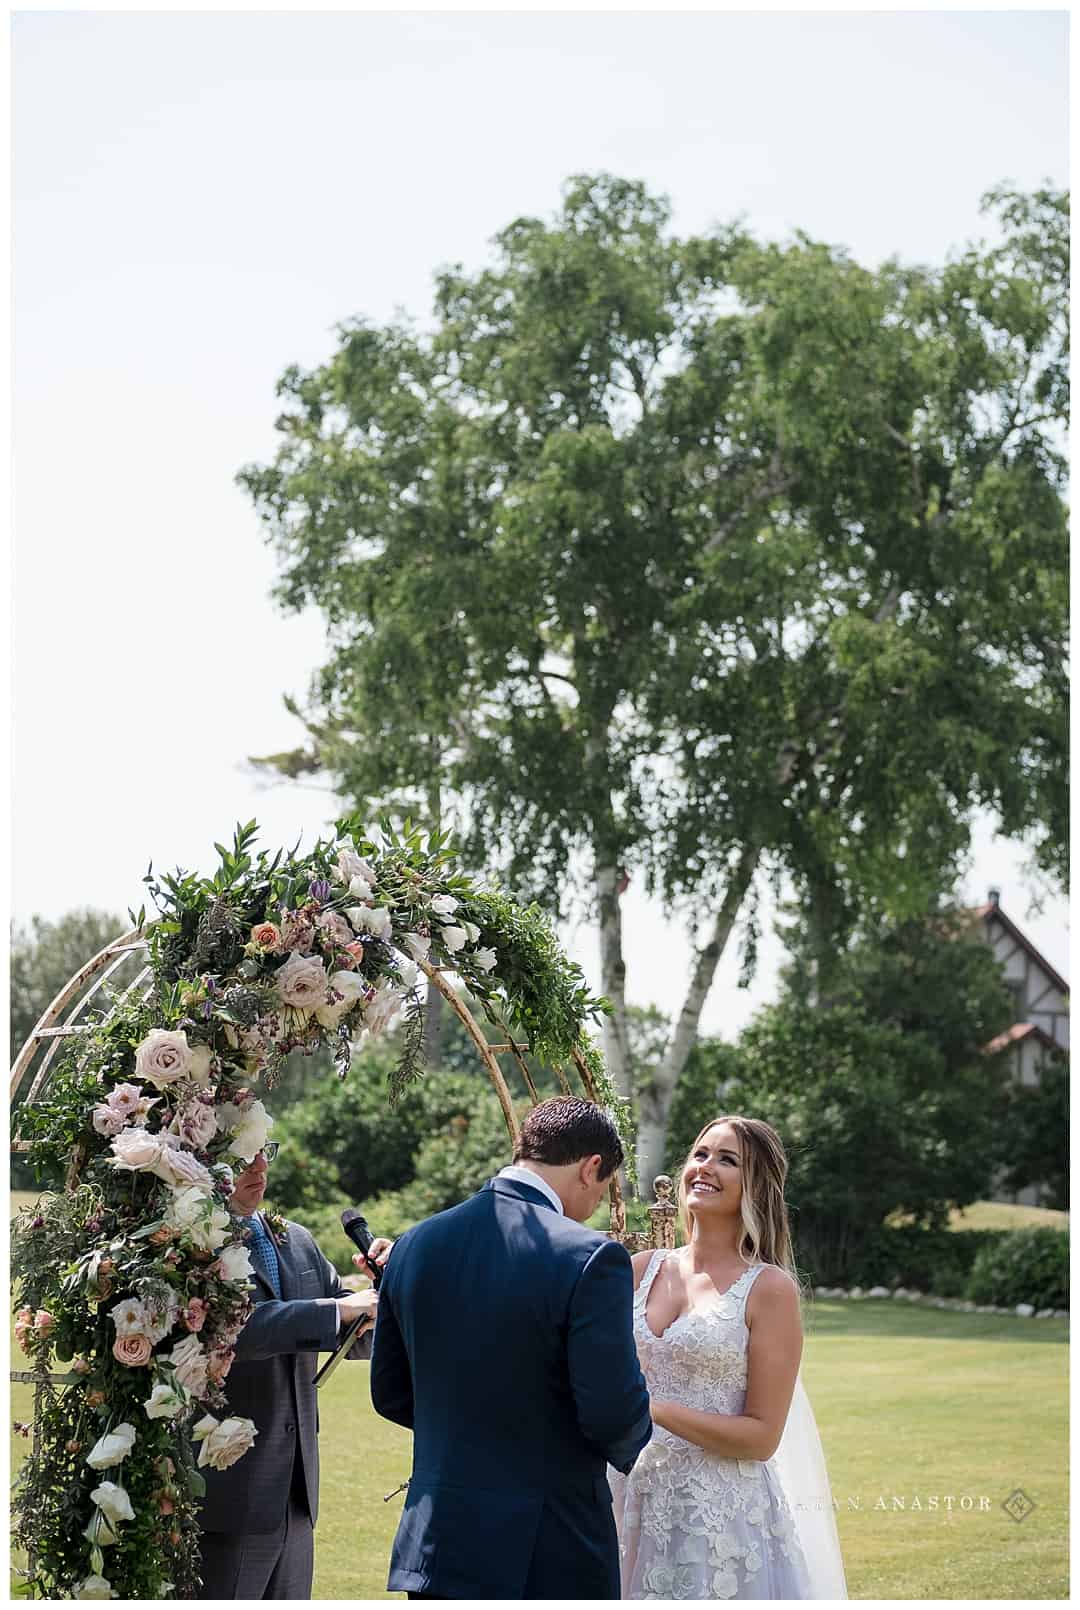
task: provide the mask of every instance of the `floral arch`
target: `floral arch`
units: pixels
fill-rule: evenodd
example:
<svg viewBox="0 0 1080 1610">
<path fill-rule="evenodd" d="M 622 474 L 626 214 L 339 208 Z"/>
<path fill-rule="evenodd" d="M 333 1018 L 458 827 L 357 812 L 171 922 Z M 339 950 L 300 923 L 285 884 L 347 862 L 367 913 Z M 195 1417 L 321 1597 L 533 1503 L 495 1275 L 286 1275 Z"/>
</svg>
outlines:
<svg viewBox="0 0 1080 1610">
<path fill-rule="evenodd" d="M 498 1058 L 506 1055 L 532 1103 L 538 1099 L 524 1055 L 529 1050 L 557 1069 L 563 1084 L 610 1108 L 625 1133 L 628 1121 L 585 1026 L 603 1012 L 536 907 L 523 908 L 459 870 L 447 837 L 411 827 L 368 837 L 357 818 L 345 817 L 303 857 L 255 851 L 256 824 L 239 827 L 214 876 L 146 874 L 158 917 L 139 913 L 132 930 L 87 964 L 52 1003 L 12 1068 L 12 1098 L 32 1072 L 12 1145 L 64 1177 L 66 1187 L 15 1220 L 11 1264 L 23 1298 L 15 1326 L 36 1387 L 34 1445 L 16 1484 L 16 1539 L 29 1552 L 29 1591 L 44 1598 L 193 1597 L 198 1587 L 197 1507 L 204 1488 L 200 1468 L 233 1464 L 254 1440 L 251 1422 L 221 1416 L 233 1345 L 249 1311 L 244 1230 L 226 1208 L 233 1176 L 265 1143 L 273 1122 L 261 1096 L 292 1051 L 330 1048 L 344 1078 L 356 1041 L 402 1025 L 401 1055 L 390 1081 L 389 1099 L 420 1073 L 424 980 L 440 991 L 464 1025 L 497 1092 L 511 1139 L 518 1132 L 512 1090 Z M 616 1178 L 611 1189 L 612 1234 L 627 1241 L 624 1212 Z M 133 956 L 143 966 L 123 989 L 110 981 Z M 497 1032 L 489 1042 L 479 1016 Z"/>
</svg>

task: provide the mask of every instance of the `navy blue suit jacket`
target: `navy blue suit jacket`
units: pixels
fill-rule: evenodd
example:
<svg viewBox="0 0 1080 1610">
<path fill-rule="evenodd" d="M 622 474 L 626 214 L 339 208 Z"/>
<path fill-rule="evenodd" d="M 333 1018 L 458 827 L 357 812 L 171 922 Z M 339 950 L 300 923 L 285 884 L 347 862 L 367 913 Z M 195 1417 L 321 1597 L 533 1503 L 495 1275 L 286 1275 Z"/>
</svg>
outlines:
<svg viewBox="0 0 1080 1610">
<path fill-rule="evenodd" d="M 413 1469 L 392 1555 L 388 1588 L 451 1598 L 619 1598 L 618 1549 L 605 1465 L 628 1471 L 652 1433 L 649 1402 L 632 1335 L 632 1268 L 624 1247 L 556 1212 L 540 1190 L 498 1177 L 467 1201 L 420 1224 L 396 1242 L 382 1281 L 372 1356 L 371 1391 L 377 1412 L 414 1431 Z"/>
</svg>

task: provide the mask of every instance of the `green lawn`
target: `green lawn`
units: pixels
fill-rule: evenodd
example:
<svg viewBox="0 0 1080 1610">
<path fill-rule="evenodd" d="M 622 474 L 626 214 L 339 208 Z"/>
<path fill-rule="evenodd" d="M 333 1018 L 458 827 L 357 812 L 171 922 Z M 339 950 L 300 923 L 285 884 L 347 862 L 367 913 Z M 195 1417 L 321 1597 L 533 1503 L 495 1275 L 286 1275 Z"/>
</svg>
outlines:
<svg viewBox="0 0 1080 1610">
<path fill-rule="evenodd" d="M 816 1299 L 806 1308 L 804 1376 L 828 1459 L 851 1598 L 864 1599 L 989 1599 L 1068 1598 L 1067 1529 L 1067 1322 L 953 1312 L 881 1300 L 856 1303 Z M 355 1363 L 339 1369 L 322 1395 L 322 1512 L 317 1533 L 315 1597 L 323 1600 L 385 1598 L 386 1566 L 403 1496 L 382 1501 L 410 1472 L 410 1435 L 374 1416 L 368 1396 L 368 1365 Z M 1036 1504 L 1022 1522 L 1013 1521 L 1000 1505 L 1018 1487 Z M 13 1417 L 30 1419 L 29 1392 L 14 1388 Z M 20 1458 L 27 1445 L 16 1437 L 12 1459 Z M 975 1501 L 971 1511 L 960 1508 L 965 1496 Z"/>
</svg>

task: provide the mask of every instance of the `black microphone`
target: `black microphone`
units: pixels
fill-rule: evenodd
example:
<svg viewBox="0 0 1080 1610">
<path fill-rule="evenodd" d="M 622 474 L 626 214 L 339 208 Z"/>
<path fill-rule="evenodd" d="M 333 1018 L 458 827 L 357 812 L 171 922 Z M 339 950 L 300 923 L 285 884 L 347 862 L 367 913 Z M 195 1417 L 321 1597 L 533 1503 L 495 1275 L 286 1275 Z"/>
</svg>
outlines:
<svg viewBox="0 0 1080 1610">
<path fill-rule="evenodd" d="M 341 1222 L 344 1232 L 359 1250 L 372 1277 L 374 1287 L 378 1289 L 383 1273 L 382 1268 L 369 1257 L 369 1250 L 375 1239 L 364 1216 L 356 1210 L 350 1208 L 341 1212 Z"/>
</svg>

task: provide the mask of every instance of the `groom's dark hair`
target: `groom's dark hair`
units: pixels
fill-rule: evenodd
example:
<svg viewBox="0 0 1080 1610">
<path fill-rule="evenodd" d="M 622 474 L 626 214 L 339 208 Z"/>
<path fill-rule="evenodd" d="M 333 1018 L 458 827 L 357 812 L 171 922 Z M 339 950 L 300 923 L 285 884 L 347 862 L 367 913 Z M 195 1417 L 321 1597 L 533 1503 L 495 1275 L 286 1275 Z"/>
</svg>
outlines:
<svg viewBox="0 0 1080 1610">
<path fill-rule="evenodd" d="M 602 1160 L 599 1178 L 606 1179 L 623 1163 L 624 1152 L 616 1126 L 608 1113 L 593 1102 L 574 1097 L 555 1097 L 540 1103 L 526 1116 L 514 1153 L 514 1162 L 530 1161 L 556 1166 L 572 1163 L 599 1153 Z"/>
</svg>

